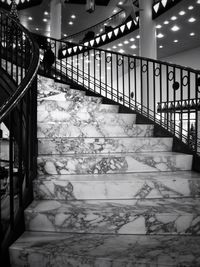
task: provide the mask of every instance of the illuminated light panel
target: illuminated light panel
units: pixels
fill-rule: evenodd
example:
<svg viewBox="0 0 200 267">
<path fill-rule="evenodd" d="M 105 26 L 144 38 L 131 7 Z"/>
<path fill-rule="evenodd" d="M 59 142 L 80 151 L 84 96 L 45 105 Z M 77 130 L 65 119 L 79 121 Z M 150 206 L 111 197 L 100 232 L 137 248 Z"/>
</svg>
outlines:
<svg viewBox="0 0 200 267">
<path fill-rule="evenodd" d="M 193 17 L 192 17 L 188 19 L 188 22 L 192 23 L 196 21 L 197 20 Z"/>
<path fill-rule="evenodd" d="M 153 8 L 156 13 L 157 13 L 160 6 L 160 3 L 158 3 L 154 5 Z"/>
<path fill-rule="evenodd" d="M 105 41 L 106 39 L 106 34 L 102 35 L 102 40 Z"/>
<path fill-rule="evenodd" d="M 172 16 L 171 19 L 173 21 L 177 20 L 177 17 L 176 16 Z"/>
<path fill-rule="evenodd" d="M 120 28 L 121 32 L 123 33 L 125 29 L 125 25 L 122 25 Z"/>
<path fill-rule="evenodd" d="M 182 10 L 182 11 L 179 12 L 179 15 L 183 16 L 184 14 L 185 16 L 186 12 Z"/>
<path fill-rule="evenodd" d="M 95 39 L 97 44 L 99 44 L 100 40 L 100 37 L 99 37 Z"/>
<path fill-rule="evenodd" d="M 176 25 L 175 25 L 170 29 L 175 32 L 181 29 L 180 28 L 180 27 Z"/>
<path fill-rule="evenodd" d="M 119 31 L 119 28 L 115 29 L 114 32 L 115 36 L 117 36 Z"/>
<path fill-rule="evenodd" d="M 132 25 L 132 21 L 128 21 L 130 22 L 127 22 L 127 26 L 129 30 L 130 29 Z"/>
<path fill-rule="evenodd" d="M 108 35 L 109 39 L 111 39 L 113 32 L 109 32 Z"/>
<path fill-rule="evenodd" d="M 163 6 L 164 7 L 165 7 L 168 1 L 169 0 L 162 0 L 161 2 Z"/>
</svg>

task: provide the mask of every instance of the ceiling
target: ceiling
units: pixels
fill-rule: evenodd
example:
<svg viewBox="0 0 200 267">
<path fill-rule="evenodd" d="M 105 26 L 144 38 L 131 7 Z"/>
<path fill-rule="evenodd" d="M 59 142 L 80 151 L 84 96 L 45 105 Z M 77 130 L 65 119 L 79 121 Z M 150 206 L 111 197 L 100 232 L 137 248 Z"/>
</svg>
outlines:
<svg viewBox="0 0 200 267">
<path fill-rule="evenodd" d="M 156 19 L 156 24 L 158 25 L 157 34 L 163 38 L 157 38 L 158 58 L 164 58 L 173 54 L 200 46 L 200 0 L 182 0 L 180 3 Z M 66 35 L 70 35 L 78 32 L 98 23 L 108 18 L 119 10 L 116 6 L 120 0 L 101 0 L 96 1 L 105 5 L 96 5 L 95 12 L 91 13 L 86 12 L 85 7 L 85 0 L 62 0 L 62 31 L 63 37 Z M 20 11 L 20 17 L 22 24 L 30 30 L 37 33 L 48 36 L 50 28 L 49 22 L 50 18 L 49 11 L 49 0 L 43 0 L 42 4 L 38 6 Z M 137 30 L 105 46 L 104 48 L 133 55 L 134 54 L 139 55 L 139 38 L 138 40 L 139 31 Z M 173 26 L 178 26 L 179 30 L 175 31 L 171 31 Z M 196 19 L 192 22 L 187 21 L 192 18 Z M 70 20 L 74 23 L 72 25 L 68 24 Z M 75 14 L 75 19 L 70 17 Z M 67 4 L 63 2 L 68 1 Z M 167 20 L 169 23 L 165 24 Z"/>
</svg>

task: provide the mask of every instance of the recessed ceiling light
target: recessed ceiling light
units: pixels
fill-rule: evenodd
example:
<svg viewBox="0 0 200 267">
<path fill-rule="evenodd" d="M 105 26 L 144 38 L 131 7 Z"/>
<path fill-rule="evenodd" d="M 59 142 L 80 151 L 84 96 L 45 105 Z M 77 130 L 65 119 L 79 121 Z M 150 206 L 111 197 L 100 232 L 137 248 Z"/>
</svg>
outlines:
<svg viewBox="0 0 200 267">
<path fill-rule="evenodd" d="M 103 32 L 103 29 L 100 29 L 100 32 Z"/>
<path fill-rule="evenodd" d="M 193 6 L 189 6 L 188 9 L 189 10 L 191 10 L 195 8 Z"/>
<path fill-rule="evenodd" d="M 107 23 L 104 23 L 104 26 L 107 26 Z"/>
<path fill-rule="evenodd" d="M 200 4 L 200 0 L 196 0 L 198 1 L 195 3 Z"/>
<path fill-rule="evenodd" d="M 161 33 L 159 33 L 158 35 L 157 33 L 157 38 L 163 38 L 165 36 Z"/>
<path fill-rule="evenodd" d="M 177 20 L 177 17 L 176 16 L 172 16 L 171 19 L 173 21 Z"/>
<path fill-rule="evenodd" d="M 36 31 L 40 30 L 38 29 L 40 28 L 36 28 Z"/>
<path fill-rule="evenodd" d="M 181 30 L 179 29 L 181 28 L 176 25 L 174 25 L 171 29 L 172 31 L 176 31 Z"/>
<path fill-rule="evenodd" d="M 72 19 L 75 19 L 76 17 L 73 13 L 71 16 Z"/>
<path fill-rule="evenodd" d="M 117 9 L 115 9 L 114 8 L 113 13 L 117 13 Z"/>
<path fill-rule="evenodd" d="M 67 37 L 67 34 L 64 34 L 64 37 Z"/>
<path fill-rule="evenodd" d="M 165 26 L 166 25 L 169 24 L 169 21 L 164 21 Z"/>
<path fill-rule="evenodd" d="M 118 47 L 116 46 L 111 47 L 114 49 L 115 49 Z"/>
<path fill-rule="evenodd" d="M 118 46 L 120 46 L 120 47 L 124 45 L 121 43 L 119 43 Z"/>
<path fill-rule="evenodd" d="M 179 12 L 179 15 L 183 16 L 184 14 L 185 16 L 186 12 L 182 10 L 182 11 Z"/>
<path fill-rule="evenodd" d="M 160 45 L 159 48 L 163 48 L 163 45 Z"/>
<path fill-rule="evenodd" d="M 71 21 L 70 20 L 68 24 L 70 25 L 73 25 L 73 22 Z"/>
<path fill-rule="evenodd" d="M 129 39 L 131 42 L 135 41 L 135 38 L 131 38 Z"/>
<path fill-rule="evenodd" d="M 49 14 L 46 10 L 44 13 L 44 15 L 48 15 Z"/>
<path fill-rule="evenodd" d="M 191 31 L 190 36 L 195 36 L 195 34 L 196 33 L 192 32 Z"/>
<path fill-rule="evenodd" d="M 122 53 L 126 52 L 122 49 L 121 49 L 117 52 Z"/>
<path fill-rule="evenodd" d="M 178 42 L 177 38 L 175 41 L 174 39 L 174 43 L 177 43 Z"/>
<path fill-rule="evenodd" d="M 110 51 L 111 49 L 112 48 L 107 48 L 107 51 Z"/>
<path fill-rule="evenodd" d="M 139 39 L 140 37 L 140 35 L 137 35 L 136 38 Z"/>
<path fill-rule="evenodd" d="M 157 29 L 159 29 L 163 27 L 159 24 L 157 25 L 156 26 Z"/>
<path fill-rule="evenodd" d="M 129 44 L 129 42 L 130 41 L 126 40 L 125 39 L 124 44 Z"/>
<path fill-rule="evenodd" d="M 188 22 L 191 22 L 192 23 L 196 21 L 197 20 L 193 17 L 192 16 L 189 20 L 188 18 Z"/>
<path fill-rule="evenodd" d="M 130 48 L 132 49 L 136 49 L 137 47 L 134 43 Z"/>
<path fill-rule="evenodd" d="M 28 19 L 28 20 L 32 20 L 33 18 L 29 16 Z"/>
<path fill-rule="evenodd" d="M 121 0 L 118 4 L 118 5 L 122 5 L 123 3 Z"/>
<path fill-rule="evenodd" d="M 42 20 L 45 22 L 47 22 L 47 19 L 45 18 Z"/>
</svg>

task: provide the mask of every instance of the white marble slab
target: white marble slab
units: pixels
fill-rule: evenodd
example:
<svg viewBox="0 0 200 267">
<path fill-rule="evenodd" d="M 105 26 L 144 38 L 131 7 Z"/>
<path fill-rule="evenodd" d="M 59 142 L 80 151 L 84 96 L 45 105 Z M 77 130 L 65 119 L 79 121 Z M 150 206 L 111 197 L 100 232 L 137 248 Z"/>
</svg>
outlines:
<svg viewBox="0 0 200 267">
<path fill-rule="evenodd" d="M 100 125 L 95 122 L 91 122 L 86 124 L 80 122 L 78 125 L 65 123 L 38 123 L 38 129 L 37 134 L 38 138 L 42 138 L 47 137 L 45 138 L 64 137 L 118 137 L 134 137 L 138 136 L 143 137 L 152 137 L 153 133 L 154 125 L 135 124 L 128 126 L 118 125 L 102 124 Z"/>
<path fill-rule="evenodd" d="M 94 154 L 72 155 L 61 156 L 57 155 L 51 156 L 39 156 L 37 166 L 38 164 L 38 174 L 89 174 L 120 173 L 143 172 L 173 171 L 184 170 L 191 170 L 192 164 L 192 155 L 175 153 L 171 152 L 153 152 L 149 153 L 132 153 L 124 154 L 126 153 L 114 154 Z"/>
<path fill-rule="evenodd" d="M 79 154 L 92 153 L 96 154 L 98 153 L 102 154 L 113 153 L 148 152 L 153 151 L 172 151 L 172 146 L 173 138 L 158 138 L 154 137 L 152 138 L 148 137 L 144 138 L 140 137 L 134 138 L 84 138 L 78 137 L 80 138 L 53 138 L 49 139 L 45 138 L 40 138 L 38 141 L 38 153 L 43 155 L 64 154 Z"/>
<path fill-rule="evenodd" d="M 25 215 L 26 229 L 33 231 L 73 232 L 80 233 L 97 233 L 130 234 L 175 234 L 200 235 L 200 199 L 184 198 L 178 198 L 174 199 L 162 199 L 116 200 L 105 200 L 70 201 L 52 200 L 34 201 L 25 211 Z"/>
<path fill-rule="evenodd" d="M 190 267 L 196 267 L 200 266 L 200 237 L 182 236 L 166 236 L 160 235 L 154 236 L 132 235 L 78 234 L 50 233 L 39 232 L 25 232 L 12 246 L 10 249 L 11 267 L 22 267 L 26 266 L 33 267 L 48 267 L 46 266 L 61 267 L 67 266 L 86 267 L 168 267 L 166 266 L 175 267 L 179 266 Z"/>
<path fill-rule="evenodd" d="M 196 173 L 192 175 L 188 173 L 184 176 L 183 172 L 174 172 L 172 177 L 172 173 L 159 172 L 159 173 L 122 174 L 96 175 L 79 175 L 81 176 L 73 175 L 51 175 L 39 176 L 34 182 L 34 195 L 36 199 L 50 200 L 51 199 L 65 200 L 110 199 L 137 199 L 168 198 L 193 197 L 195 198 L 200 197 L 200 174 Z"/>
</svg>

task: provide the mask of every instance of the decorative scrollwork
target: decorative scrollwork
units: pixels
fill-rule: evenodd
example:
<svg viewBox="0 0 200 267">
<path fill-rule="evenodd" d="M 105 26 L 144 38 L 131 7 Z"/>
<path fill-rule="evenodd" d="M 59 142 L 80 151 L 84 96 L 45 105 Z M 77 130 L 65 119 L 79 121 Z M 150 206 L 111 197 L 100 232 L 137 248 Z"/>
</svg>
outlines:
<svg viewBox="0 0 200 267">
<path fill-rule="evenodd" d="M 147 64 L 143 64 L 142 67 L 142 71 L 143 73 L 147 72 L 147 67 L 148 69 Z"/>
<path fill-rule="evenodd" d="M 182 82 L 183 86 L 187 86 L 188 84 L 188 76 L 186 75 L 182 77 Z"/>
<path fill-rule="evenodd" d="M 123 59 L 121 58 L 117 60 L 117 65 L 120 66 L 123 64 Z"/>
<path fill-rule="evenodd" d="M 134 61 L 130 61 L 129 63 L 129 67 L 130 69 L 134 69 L 136 66 L 136 62 Z"/>
<path fill-rule="evenodd" d="M 175 91 L 179 89 L 180 85 L 179 82 L 175 81 L 172 86 L 172 87 Z"/>
<path fill-rule="evenodd" d="M 170 71 L 168 74 L 168 80 L 170 81 L 174 80 L 174 76 L 175 76 L 173 71 Z"/>
<path fill-rule="evenodd" d="M 106 59 L 106 63 L 108 63 L 112 62 L 112 57 L 111 56 L 107 56 Z"/>
<path fill-rule="evenodd" d="M 160 76 L 160 68 L 158 66 L 154 71 L 154 75 L 157 77 Z"/>
</svg>

